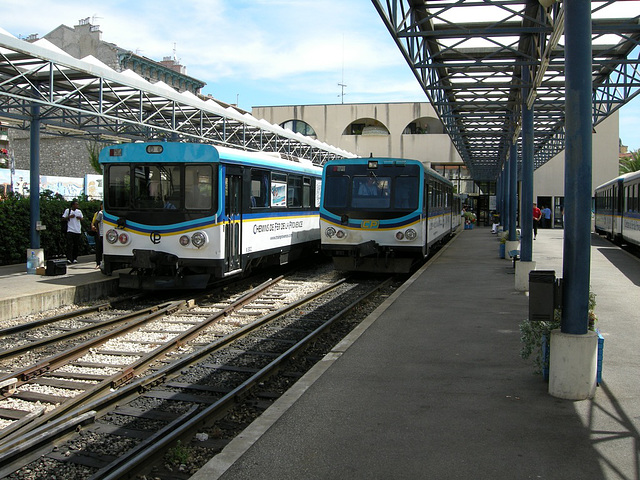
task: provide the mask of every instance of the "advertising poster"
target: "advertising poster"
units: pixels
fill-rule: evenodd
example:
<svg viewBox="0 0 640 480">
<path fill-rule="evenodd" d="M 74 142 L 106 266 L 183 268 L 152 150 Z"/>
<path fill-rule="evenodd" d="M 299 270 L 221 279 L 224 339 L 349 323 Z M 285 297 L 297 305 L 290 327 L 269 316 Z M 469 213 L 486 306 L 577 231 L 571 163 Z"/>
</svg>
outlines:
<svg viewBox="0 0 640 480">
<path fill-rule="evenodd" d="M 283 183 L 277 183 L 273 182 L 271 189 L 271 206 L 275 207 L 280 206 L 286 206 L 286 193 L 287 185 Z"/>
</svg>

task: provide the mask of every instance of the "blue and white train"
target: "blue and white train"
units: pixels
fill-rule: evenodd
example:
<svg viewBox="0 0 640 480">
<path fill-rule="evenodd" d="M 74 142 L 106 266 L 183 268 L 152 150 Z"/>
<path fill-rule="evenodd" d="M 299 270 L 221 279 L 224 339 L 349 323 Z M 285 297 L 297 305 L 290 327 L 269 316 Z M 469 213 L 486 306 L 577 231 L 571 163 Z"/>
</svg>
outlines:
<svg viewBox="0 0 640 480">
<path fill-rule="evenodd" d="M 640 246 L 640 172 L 632 172 L 615 178 L 597 187 L 595 191 L 595 231 L 605 236 L 617 244 L 627 243 L 636 247 Z"/>
<path fill-rule="evenodd" d="M 331 256 L 337 269 L 351 271 L 402 273 L 410 271 L 413 265 L 427 257 L 431 247 L 451 236 L 460 225 L 460 206 L 458 197 L 454 196 L 452 183 L 418 161 L 392 158 L 359 158 L 326 162 L 323 172 L 320 221 L 322 252 Z"/>
<path fill-rule="evenodd" d="M 256 153 L 204 144 L 163 142 L 125 144 L 107 147 L 101 151 L 99 159 L 104 172 L 104 252 L 102 270 L 106 275 L 123 268 L 131 268 L 130 273 L 120 276 L 120 286 L 147 289 L 170 288 L 204 288 L 211 280 L 244 273 L 259 265 L 282 264 L 320 249 L 318 212 L 321 190 L 321 169 L 306 160 L 281 158 L 279 154 Z"/>
</svg>

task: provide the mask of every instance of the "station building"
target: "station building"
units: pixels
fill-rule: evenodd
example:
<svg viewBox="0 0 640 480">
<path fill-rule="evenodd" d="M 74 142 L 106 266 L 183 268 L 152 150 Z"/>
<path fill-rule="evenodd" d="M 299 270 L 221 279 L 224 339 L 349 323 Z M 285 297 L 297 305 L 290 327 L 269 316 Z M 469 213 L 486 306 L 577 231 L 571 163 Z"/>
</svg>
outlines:
<svg viewBox="0 0 640 480">
<path fill-rule="evenodd" d="M 451 181 L 466 203 L 478 215 L 480 224 L 489 224 L 491 210 L 495 209 L 496 182 L 480 182 L 474 181 L 439 119 L 435 110 L 428 101 L 406 103 L 305 105 L 291 106 L 259 106 L 252 109 L 253 116 L 284 127 L 362 156 L 385 156 L 416 159 L 425 163 Z M 618 175 L 619 134 L 619 117 L 617 111 L 593 130 L 593 158 L 592 189 Z M 564 199 L 564 151 L 534 172 L 534 196 L 539 206 L 549 206 L 553 213 L 553 226 L 562 227 L 562 207 Z"/>
</svg>

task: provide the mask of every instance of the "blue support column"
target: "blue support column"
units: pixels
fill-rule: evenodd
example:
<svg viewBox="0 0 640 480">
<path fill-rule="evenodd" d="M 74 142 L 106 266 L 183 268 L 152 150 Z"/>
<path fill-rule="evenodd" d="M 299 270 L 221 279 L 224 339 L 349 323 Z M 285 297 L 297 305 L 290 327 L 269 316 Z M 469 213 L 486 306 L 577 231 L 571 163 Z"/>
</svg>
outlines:
<svg viewBox="0 0 640 480">
<path fill-rule="evenodd" d="M 40 106 L 35 104 L 31 108 L 30 139 L 30 248 L 40 248 L 40 234 L 36 227 L 37 224 L 40 220 L 39 175 L 40 157 Z"/>
<path fill-rule="evenodd" d="M 590 274 L 590 240 L 591 218 L 592 164 L 592 70 L 591 47 L 591 3 L 580 0 L 565 0 L 566 98 L 566 119 L 565 123 L 566 139 L 565 164 L 565 216 L 563 270 L 563 300 L 561 332 L 571 334 L 586 334 L 588 329 L 588 309 Z"/>
<path fill-rule="evenodd" d="M 516 231 L 517 225 L 517 168 L 517 145 L 513 144 L 510 148 L 509 171 L 509 230 L 508 241 L 516 241 L 517 237 Z"/>
<path fill-rule="evenodd" d="M 504 204 L 503 221 L 504 231 L 509 232 L 510 223 L 509 219 L 510 217 L 509 213 L 510 195 L 510 183 L 509 179 L 510 177 L 509 173 L 510 169 L 510 162 L 507 160 L 505 163 L 503 174 L 504 192 Z"/>
<path fill-rule="evenodd" d="M 524 88 L 522 94 L 523 98 L 522 109 L 522 185 L 521 194 L 522 200 L 520 224 L 521 230 L 521 260 L 524 262 L 531 262 L 532 258 L 533 198 L 533 171 L 534 136 L 533 117 L 533 109 L 528 107 L 526 102 L 529 92 L 529 88 Z M 523 84 L 527 85 L 530 83 L 529 70 L 525 65 L 522 69 L 522 78 Z"/>
<path fill-rule="evenodd" d="M 500 207 L 501 223 L 504 230 L 506 222 L 506 211 L 505 207 L 506 203 L 507 190 L 505 186 L 506 166 L 504 166 L 500 174 L 501 194 L 500 202 Z"/>
</svg>

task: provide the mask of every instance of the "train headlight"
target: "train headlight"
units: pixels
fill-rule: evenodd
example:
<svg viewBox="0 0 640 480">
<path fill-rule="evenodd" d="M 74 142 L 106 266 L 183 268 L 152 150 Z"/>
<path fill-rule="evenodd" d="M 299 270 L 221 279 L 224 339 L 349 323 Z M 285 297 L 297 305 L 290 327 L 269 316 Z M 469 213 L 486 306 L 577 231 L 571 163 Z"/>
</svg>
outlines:
<svg viewBox="0 0 640 480">
<path fill-rule="evenodd" d="M 347 236 L 346 232 L 342 230 L 338 230 L 336 233 L 336 238 L 341 239 L 345 238 Z"/>
<path fill-rule="evenodd" d="M 396 232 L 395 236 L 397 240 L 403 240 L 404 238 L 404 233 L 400 231 Z"/>
<path fill-rule="evenodd" d="M 125 232 L 122 232 L 118 237 L 118 241 L 123 245 L 124 245 L 128 244 L 130 239 L 129 235 Z"/>
<path fill-rule="evenodd" d="M 190 242 L 190 238 L 186 235 L 182 235 L 179 239 L 179 241 L 180 245 L 184 246 L 188 246 Z"/>
<path fill-rule="evenodd" d="M 325 235 L 330 238 L 331 238 L 336 235 L 336 231 L 335 228 L 331 227 L 327 227 L 325 231 Z"/>
<path fill-rule="evenodd" d="M 405 236 L 407 240 L 415 240 L 417 237 L 417 232 L 413 229 L 407 229 L 405 232 Z"/>
<path fill-rule="evenodd" d="M 109 244 L 114 244 L 117 242 L 118 238 L 118 233 L 115 229 L 112 229 L 108 230 L 105 236 L 106 239 Z"/>
<path fill-rule="evenodd" d="M 196 232 L 192 235 L 191 239 L 191 243 L 197 248 L 200 248 L 206 244 L 207 242 L 207 237 L 206 233 L 202 232 Z"/>
</svg>

